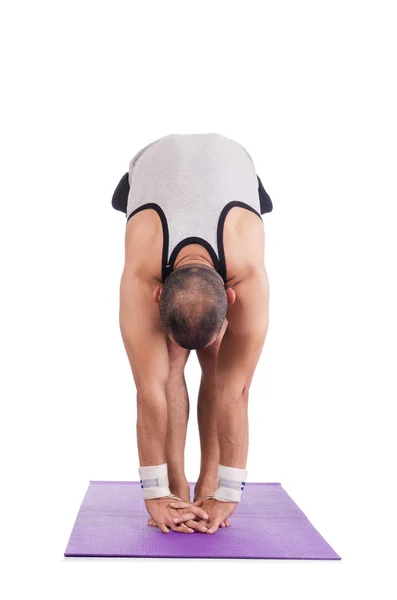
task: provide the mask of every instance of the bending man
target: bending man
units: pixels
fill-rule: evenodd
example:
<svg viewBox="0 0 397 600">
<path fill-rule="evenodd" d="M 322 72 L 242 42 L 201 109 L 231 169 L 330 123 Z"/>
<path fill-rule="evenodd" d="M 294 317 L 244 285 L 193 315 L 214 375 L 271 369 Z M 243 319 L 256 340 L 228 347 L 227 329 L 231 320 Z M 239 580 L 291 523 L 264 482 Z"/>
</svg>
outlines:
<svg viewBox="0 0 397 600">
<path fill-rule="evenodd" d="M 150 517 L 149 524 L 156 525 L 166 534 L 170 529 L 183 533 L 215 533 L 220 526 L 227 526 L 231 515 L 241 500 L 245 481 L 248 446 L 248 401 L 250 385 L 264 344 L 268 326 L 269 283 L 264 263 L 264 229 L 261 214 L 272 211 L 272 204 L 257 174 L 252 160 L 245 148 L 235 141 L 219 134 L 172 134 L 156 140 L 138 152 L 130 163 L 128 172 L 119 183 L 112 200 L 113 207 L 126 213 L 125 262 L 120 288 L 120 328 L 137 391 L 137 436 L 143 497 Z M 198 421 L 201 450 L 201 465 L 192 500 L 184 468 L 184 454 L 189 406 L 184 370 L 191 350 L 196 350 L 202 373 L 198 399 Z"/>
</svg>

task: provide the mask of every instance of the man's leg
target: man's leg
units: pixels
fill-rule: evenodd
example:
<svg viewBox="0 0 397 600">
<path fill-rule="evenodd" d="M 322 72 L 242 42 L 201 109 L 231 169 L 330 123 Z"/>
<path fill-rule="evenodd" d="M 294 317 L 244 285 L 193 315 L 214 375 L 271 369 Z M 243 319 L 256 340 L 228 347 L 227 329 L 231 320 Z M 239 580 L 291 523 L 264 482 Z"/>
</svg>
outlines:
<svg viewBox="0 0 397 600">
<path fill-rule="evenodd" d="M 190 488 L 185 474 L 184 465 L 184 456 L 187 428 L 189 413 L 189 400 L 184 371 L 190 352 L 167 338 L 167 342 L 170 362 L 170 371 L 166 389 L 168 424 L 167 431 L 166 456 L 170 489 L 172 493 L 186 501 L 190 501 Z"/>
<path fill-rule="evenodd" d="M 173 494 L 186 501 L 190 501 L 190 488 L 184 470 L 184 454 L 189 413 L 189 399 L 184 374 L 184 370 L 190 351 L 181 347 L 167 338 L 170 369 L 169 376 L 166 387 L 167 409 L 167 425 L 166 458 L 170 490 Z M 150 516 L 147 523 L 152 526 L 158 525 Z"/>
<path fill-rule="evenodd" d="M 218 337 L 212 345 L 197 351 L 197 355 L 202 371 L 201 380 L 198 398 L 197 413 L 200 438 L 201 452 L 201 458 L 200 473 L 194 491 L 194 500 L 211 495 L 215 492 L 217 477 L 217 472 L 219 461 L 219 446 L 216 428 L 215 385 L 215 371 L 218 352 L 222 339 L 227 327 L 227 320 L 225 323 Z"/>
</svg>

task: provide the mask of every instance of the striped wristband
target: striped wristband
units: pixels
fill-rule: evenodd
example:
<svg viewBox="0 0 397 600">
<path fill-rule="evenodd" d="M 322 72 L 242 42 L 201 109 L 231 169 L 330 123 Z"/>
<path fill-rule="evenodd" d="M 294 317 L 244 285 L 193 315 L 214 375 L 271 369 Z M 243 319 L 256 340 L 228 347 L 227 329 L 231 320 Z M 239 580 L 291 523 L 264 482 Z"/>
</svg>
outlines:
<svg viewBox="0 0 397 600">
<path fill-rule="evenodd" d="M 139 474 L 141 487 L 143 491 L 143 497 L 145 500 L 158 498 L 171 495 L 169 487 L 167 463 L 155 466 L 147 466 L 139 467 Z"/>
<path fill-rule="evenodd" d="M 226 466 L 218 464 L 218 468 L 217 487 L 214 493 L 213 498 L 220 501 L 229 502 L 240 502 L 244 488 L 248 470 Z"/>
</svg>

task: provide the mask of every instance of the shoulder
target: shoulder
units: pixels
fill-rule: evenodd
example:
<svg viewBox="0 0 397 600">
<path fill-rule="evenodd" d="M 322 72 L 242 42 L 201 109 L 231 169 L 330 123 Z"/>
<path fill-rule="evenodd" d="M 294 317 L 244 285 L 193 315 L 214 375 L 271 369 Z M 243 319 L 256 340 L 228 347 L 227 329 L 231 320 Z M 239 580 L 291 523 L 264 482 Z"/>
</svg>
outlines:
<svg viewBox="0 0 397 600">
<path fill-rule="evenodd" d="M 162 265 L 161 261 L 163 244 L 163 232 L 160 218 L 157 212 L 151 209 L 145 209 L 137 213 L 127 221 L 125 236 L 125 263 L 124 270 L 134 274 L 142 280 L 158 284 L 162 282 Z"/>
<path fill-rule="evenodd" d="M 223 234 L 223 239 L 226 267 L 226 281 L 227 287 L 232 287 L 242 280 L 252 276 L 252 273 L 264 271 L 265 267 L 264 262 L 265 238 L 263 222 L 254 212 L 240 207 L 235 207 L 231 209 L 226 218 Z"/>
</svg>

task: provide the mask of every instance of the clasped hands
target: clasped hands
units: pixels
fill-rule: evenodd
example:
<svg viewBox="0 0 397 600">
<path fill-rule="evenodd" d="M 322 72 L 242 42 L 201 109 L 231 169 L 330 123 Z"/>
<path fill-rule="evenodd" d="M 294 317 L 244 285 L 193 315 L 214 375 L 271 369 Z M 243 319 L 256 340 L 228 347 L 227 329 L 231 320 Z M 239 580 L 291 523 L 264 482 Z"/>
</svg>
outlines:
<svg viewBox="0 0 397 600">
<path fill-rule="evenodd" d="M 179 501 L 168 496 L 144 501 L 150 517 L 148 524 L 154 526 L 158 526 L 163 533 L 169 533 L 169 529 L 182 533 L 193 533 L 197 531 L 204 533 L 212 534 L 216 532 L 220 526 L 223 527 L 228 526 L 228 518 L 234 511 L 237 506 L 237 502 L 224 502 L 213 499 L 201 499 L 194 502 Z"/>
</svg>

